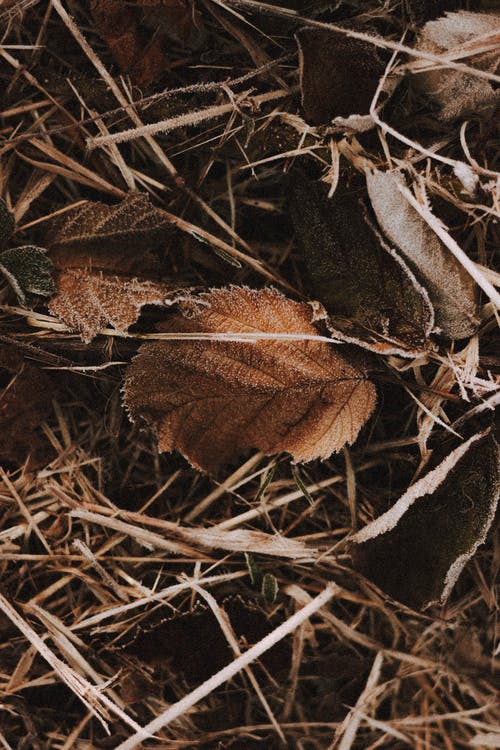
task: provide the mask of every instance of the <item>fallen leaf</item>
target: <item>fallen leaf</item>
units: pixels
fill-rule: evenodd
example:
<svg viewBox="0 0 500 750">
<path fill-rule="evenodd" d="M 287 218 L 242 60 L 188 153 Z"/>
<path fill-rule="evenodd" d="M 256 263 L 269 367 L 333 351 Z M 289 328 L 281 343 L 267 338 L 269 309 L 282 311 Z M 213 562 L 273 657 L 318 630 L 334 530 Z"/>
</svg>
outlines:
<svg viewBox="0 0 500 750">
<path fill-rule="evenodd" d="M 96 335 L 110 325 L 120 332 L 126 332 L 130 326 L 138 320 L 142 306 L 148 305 L 164 305 L 172 296 L 172 289 L 165 284 L 150 281 L 105 274 L 101 271 L 93 272 L 89 268 L 63 270 L 57 274 L 57 293 L 49 303 L 49 311 L 58 317 L 70 328 L 77 331 L 85 343 L 89 343 Z"/>
<path fill-rule="evenodd" d="M 136 85 L 141 86 L 148 86 L 152 84 L 166 66 L 166 58 L 156 36 L 149 40 L 146 35 L 140 31 L 136 16 L 131 5 L 121 0 L 91 0 L 91 11 L 94 22 L 100 34 L 107 44 L 115 60 L 122 71 L 129 74 Z"/>
<path fill-rule="evenodd" d="M 135 657 L 142 663 L 166 667 L 171 674 L 182 674 L 190 688 L 200 683 L 232 661 L 234 655 L 212 611 L 204 606 L 199 606 L 190 612 L 178 613 L 160 623 L 138 628 L 131 641 L 124 648 L 125 653 Z M 247 647 L 264 638 L 273 628 L 273 620 L 267 618 L 262 608 L 250 601 L 244 600 L 239 596 L 230 596 L 223 600 L 222 606 L 237 637 L 242 638 Z M 263 662 L 273 675 L 279 670 L 284 671 L 289 664 L 290 648 L 286 641 L 280 641 L 261 658 Z M 192 644 L 196 642 L 196 659 L 192 658 Z"/>
<path fill-rule="evenodd" d="M 341 181 L 332 198 L 328 198 L 328 187 L 322 183 L 301 176 L 294 181 L 292 189 L 291 214 L 297 239 L 303 255 L 309 280 L 307 292 L 323 304 L 329 314 L 328 327 L 336 336 L 361 345 L 380 353 L 413 356 L 429 348 L 429 335 L 433 327 L 434 315 L 427 293 L 420 285 L 402 259 L 385 244 L 368 219 L 366 208 L 354 190 Z"/>
<path fill-rule="evenodd" d="M 436 18 L 442 15 L 446 12 L 456 10 L 458 4 L 456 0 L 405 0 L 405 6 L 407 10 L 411 23 L 421 25 L 426 21 Z"/>
<path fill-rule="evenodd" d="M 40 422 L 47 418 L 51 412 L 51 399 L 54 389 L 53 382 L 48 374 L 34 365 L 26 362 L 18 351 L 12 346 L 0 343 L 0 459 L 18 466 L 27 462 L 27 469 L 33 470 L 48 463 L 54 455 L 50 444 L 39 430 Z"/>
<path fill-rule="evenodd" d="M 400 172 L 384 172 L 377 170 L 367 170 L 366 176 L 369 197 L 379 225 L 389 240 L 402 254 L 428 292 L 435 311 L 435 321 L 438 328 L 443 335 L 451 339 L 460 339 L 472 335 L 478 328 L 476 292 L 476 285 L 471 276 L 445 246 L 427 223 L 410 204 L 397 187 L 406 185 Z"/>
<path fill-rule="evenodd" d="M 0 198 L 0 246 L 4 245 L 8 239 L 9 240 L 15 229 L 15 221 L 13 213 L 8 208 L 4 200 Z"/>
<path fill-rule="evenodd" d="M 144 195 L 133 195 L 115 206 L 86 202 L 67 212 L 49 228 L 47 242 L 56 271 L 56 294 L 49 303 L 49 311 L 64 321 L 68 327 L 79 332 L 83 341 L 87 343 L 110 324 L 123 333 L 137 320 L 144 305 L 162 305 L 174 300 L 173 286 L 156 280 L 160 271 L 158 261 L 148 250 L 158 244 L 170 227 L 161 209 L 154 207 Z"/>
<path fill-rule="evenodd" d="M 15 292 L 21 305 L 30 306 L 36 297 L 50 297 L 55 291 L 55 285 L 52 276 L 52 263 L 48 257 L 45 249 L 33 246 L 25 246 L 8 249 L 0 253 L 0 270 L 4 275 Z"/>
<path fill-rule="evenodd" d="M 472 67 L 496 74 L 500 67 L 499 35 L 500 29 L 500 13 L 477 13 L 461 11 L 447 14 L 438 19 L 425 24 L 417 40 L 416 49 L 435 54 L 441 54 L 461 51 L 457 58 L 463 57 L 467 52 L 466 63 Z M 439 118 L 445 122 L 470 114 L 492 115 L 500 102 L 500 91 L 495 89 L 492 82 L 463 72 L 433 65 L 429 68 L 427 63 L 412 66 L 413 81 L 417 88 L 435 101 L 439 108 Z M 486 41 L 484 35 L 491 35 Z M 497 30 L 496 38 L 492 35 Z"/>
<path fill-rule="evenodd" d="M 51 222 L 48 228 L 45 244 L 51 251 L 51 257 L 57 259 L 57 253 L 62 250 L 71 250 L 73 258 L 73 267 L 79 267 L 86 251 L 91 250 L 100 255 L 100 267 L 103 269 L 109 250 L 134 250 L 137 263 L 137 269 L 141 267 L 143 251 L 154 247 L 167 236 L 172 226 L 162 209 L 155 207 L 146 195 L 139 193 L 128 196 L 118 204 L 110 206 L 102 203 L 85 201 L 65 212 Z M 113 258 L 109 263 L 110 268 L 115 267 Z M 65 261 L 69 261 L 69 257 L 65 257 Z"/>
<path fill-rule="evenodd" d="M 446 600 L 465 566 L 485 539 L 494 518 L 500 491 L 500 467 L 498 446 L 490 430 L 473 437 L 452 452 L 434 469 L 410 487 L 391 509 L 359 531 L 351 540 L 355 567 L 395 599 L 414 607 L 421 608 L 433 602 Z"/>
<path fill-rule="evenodd" d="M 375 388 L 362 371 L 348 361 L 347 355 L 324 342 L 306 339 L 317 334 L 309 305 L 291 301 L 273 289 L 253 290 L 247 288 L 231 287 L 213 291 L 181 304 L 184 315 L 177 315 L 159 326 L 161 332 L 210 333 L 220 340 L 196 341 L 166 341 L 143 344 L 128 370 L 124 388 L 125 403 L 132 419 L 143 418 L 156 429 L 160 451 L 179 450 L 195 467 L 209 471 L 235 459 L 245 450 L 255 447 L 267 454 L 288 451 L 297 462 L 328 456 L 354 440 L 375 406 Z M 229 332 L 257 337 L 253 341 L 220 341 Z M 262 339 L 272 333 L 297 335 L 299 340 Z"/>
<path fill-rule="evenodd" d="M 385 64 L 374 46 L 336 31 L 322 28 L 306 27 L 295 34 L 299 50 L 299 68 L 302 104 L 306 120 L 315 125 L 327 125 L 336 124 L 344 128 L 361 132 L 373 127 L 374 123 L 369 113 L 371 104 L 380 80 L 384 72 Z M 397 79 L 392 79 L 387 83 L 386 96 L 391 93 Z"/>
<path fill-rule="evenodd" d="M 186 43 L 193 36 L 200 18 L 199 12 L 195 11 L 190 0 L 137 0 L 131 3 L 124 0 L 92 0 L 91 9 L 93 20 L 100 34 L 107 44 L 114 58 L 122 71 L 129 74 L 137 86 L 151 86 L 168 67 L 167 42 L 172 39 Z"/>
</svg>

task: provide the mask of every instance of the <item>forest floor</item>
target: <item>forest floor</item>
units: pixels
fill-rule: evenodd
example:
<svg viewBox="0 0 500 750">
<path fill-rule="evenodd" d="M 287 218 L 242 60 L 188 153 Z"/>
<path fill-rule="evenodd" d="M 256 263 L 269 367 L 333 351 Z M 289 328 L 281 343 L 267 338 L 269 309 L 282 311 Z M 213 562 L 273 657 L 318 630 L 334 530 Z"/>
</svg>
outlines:
<svg viewBox="0 0 500 750">
<path fill-rule="evenodd" d="M 500 748 L 500 671 L 498 498 L 500 485 L 494 409 L 500 404 L 499 132 L 500 18 L 495 2 L 446 0 L 1 0 L 0 10 L 0 747 L 9 750 L 173 749 L 448 750 Z"/>
</svg>

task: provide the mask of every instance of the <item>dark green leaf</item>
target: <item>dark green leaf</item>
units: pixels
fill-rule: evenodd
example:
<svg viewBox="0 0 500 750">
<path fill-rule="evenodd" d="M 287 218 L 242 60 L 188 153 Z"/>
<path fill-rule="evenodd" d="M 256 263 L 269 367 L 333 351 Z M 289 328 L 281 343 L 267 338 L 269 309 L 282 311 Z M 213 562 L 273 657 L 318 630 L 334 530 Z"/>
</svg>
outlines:
<svg viewBox="0 0 500 750">
<path fill-rule="evenodd" d="M 394 598 L 418 609 L 435 601 L 446 601 L 465 565 L 484 541 L 494 518 L 500 489 L 500 471 L 498 446 L 490 431 L 474 436 L 454 451 L 432 471 L 412 485 L 391 509 L 364 528 L 353 537 L 352 551 L 356 568 Z"/>
<path fill-rule="evenodd" d="M 300 175 L 292 185 L 291 213 L 298 243 L 303 255 L 309 280 L 308 293 L 323 304 L 329 315 L 328 326 L 338 336 L 381 353 L 411 356 L 429 348 L 429 335 L 433 326 L 433 311 L 426 292 L 419 284 L 407 266 L 382 240 L 369 221 L 365 207 L 354 190 L 341 183 L 332 198 L 328 198 L 326 185 Z"/>
<path fill-rule="evenodd" d="M 0 253 L 0 268 L 18 297 L 19 302 L 23 305 L 30 305 L 36 296 L 50 297 L 55 291 L 55 285 L 51 274 L 52 264 L 46 254 L 46 250 L 33 246 L 24 246 L 6 250 Z"/>
</svg>

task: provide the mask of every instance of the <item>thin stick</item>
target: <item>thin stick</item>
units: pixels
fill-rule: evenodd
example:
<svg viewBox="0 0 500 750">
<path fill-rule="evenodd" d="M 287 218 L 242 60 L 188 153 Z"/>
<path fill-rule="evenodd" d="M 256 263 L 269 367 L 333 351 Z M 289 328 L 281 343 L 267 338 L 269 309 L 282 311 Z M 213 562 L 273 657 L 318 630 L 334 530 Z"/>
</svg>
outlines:
<svg viewBox="0 0 500 750">
<path fill-rule="evenodd" d="M 330 601 L 341 589 L 335 584 L 329 583 L 318 596 L 243 654 L 203 683 L 197 688 L 180 700 L 172 705 L 143 728 L 118 746 L 115 750 L 133 750 L 140 742 L 151 737 L 164 727 L 178 718 L 217 688 L 235 676 L 247 666 L 292 632 Z"/>
</svg>

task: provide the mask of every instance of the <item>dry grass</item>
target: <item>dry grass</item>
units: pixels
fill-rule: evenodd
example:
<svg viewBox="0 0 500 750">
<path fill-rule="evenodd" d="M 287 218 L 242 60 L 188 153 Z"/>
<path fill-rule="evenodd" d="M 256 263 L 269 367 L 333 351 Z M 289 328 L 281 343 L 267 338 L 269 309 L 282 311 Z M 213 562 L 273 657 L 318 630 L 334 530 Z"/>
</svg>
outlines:
<svg viewBox="0 0 500 750">
<path fill-rule="evenodd" d="M 427 114 L 406 121 L 404 99 L 386 124 L 373 101 L 377 129 L 362 136 L 333 139 L 300 119 L 294 35 L 297 13 L 313 25 L 342 19 L 342 12 L 313 14 L 307 2 L 290 2 L 287 10 L 251 0 L 195 1 L 206 38 L 191 45 L 171 40 L 166 73 L 156 86 L 139 88 L 120 72 L 94 25 L 85 1 L 2 2 L 0 177 L 2 195 L 16 216 L 18 244 L 42 244 L 47 220 L 86 199 L 113 202 L 137 188 L 168 211 L 173 226 L 159 251 L 166 272 L 201 287 L 238 283 L 258 287 L 270 281 L 299 298 L 303 296 L 301 259 L 294 245 L 285 199 L 287 174 L 299 161 L 315 166 L 335 190 L 341 158 L 354 172 L 367 164 L 408 165 L 424 186 L 449 229 L 433 227 L 484 290 L 481 328 L 465 346 L 444 345 L 417 361 L 388 356 L 380 367 L 379 404 L 375 416 L 354 447 L 325 461 L 294 468 L 287 457 L 253 454 L 213 479 L 199 474 L 177 455 L 158 455 L 152 436 L 129 424 L 119 395 L 125 367 L 144 338 L 157 338 L 152 311 L 126 336 L 110 328 L 87 346 L 41 307 L 32 312 L 18 308 L 7 286 L 1 288 L 0 342 L 16 344 L 27 360 L 39 363 L 56 381 L 53 416 L 39 427 L 52 449 L 52 461 L 36 471 L 8 464 L 0 473 L 0 745 L 7 750 L 88 750 L 95 748 L 195 748 L 244 750 L 286 747 L 308 750 L 458 750 L 471 747 L 500 747 L 498 594 L 499 542 L 494 533 L 468 566 L 446 606 L 416 612 L 391 600 L 351 569 L 347 537 L 383 511 L 454 442 L 453 432 L 468 436 L 489 420 L 498 401 L 499 352 L 495 305 L 498 301 L 498 140 L 491 123 L 473 119 L 466 127 L 439 127 Z M 402 35 L 408 20 L 403 3 L 369 1 L 355 9 L 366 30 L 357 35 L 395 54 L 388 67 L 436 63 L 436 55 L 416 55 Z M 467 194 L 455 174 L 464 165 L 487 186 L 476 199 Z M 424 220 L 434 216 L 410 194 Z M 465 58 L 450 64 L 471 71 Z M 479 163 L 466 159 L 469 148 Z"/>
</svg>

